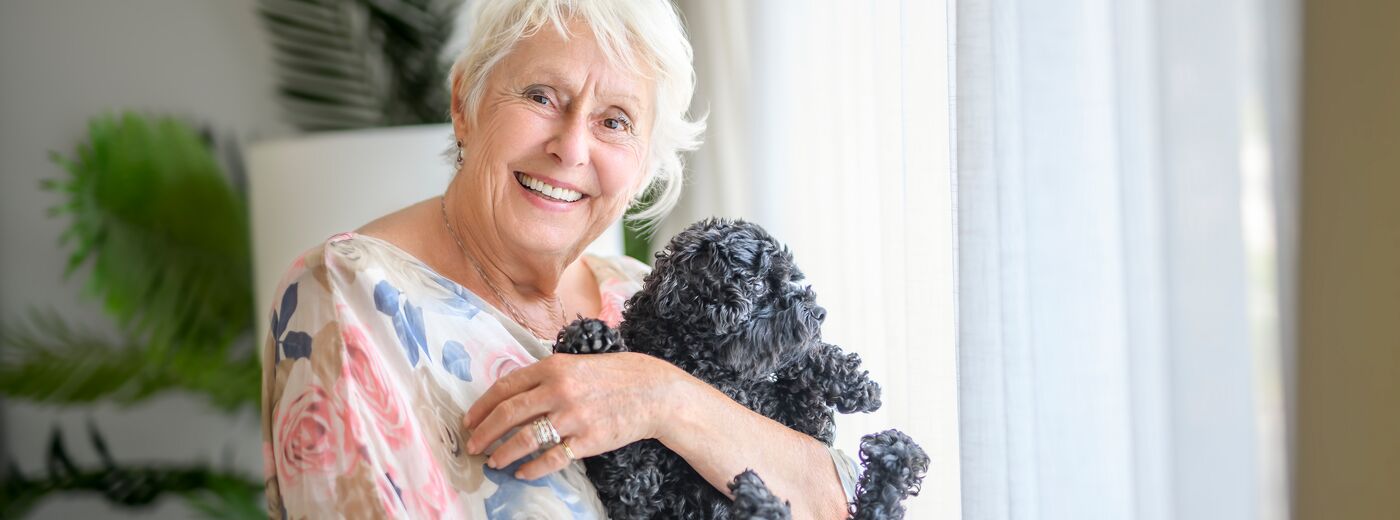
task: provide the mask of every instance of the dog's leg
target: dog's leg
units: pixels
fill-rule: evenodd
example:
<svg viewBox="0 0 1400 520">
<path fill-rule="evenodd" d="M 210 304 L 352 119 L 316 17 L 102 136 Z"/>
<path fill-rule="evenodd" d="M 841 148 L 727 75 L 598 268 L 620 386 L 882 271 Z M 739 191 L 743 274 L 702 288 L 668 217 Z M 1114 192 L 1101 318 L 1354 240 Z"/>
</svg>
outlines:
<svg viewBox="0 0 1400 520">
<path fill-rule="evenodd" d="M 882 404 L 880 385 L 869 378 L 869 373 L 861 367 L 860 357 L 854 353 L 846 353 L 834 345 L 824 344 L 822 351 L 827 358 L 817 363 L 824 373 L 822 378 L 816 381 L 823 381 L 823 397 L 826 402 L 834 406 L 841 413 L 869 412 L 879 409 Z"/>
<path fill-rule="evenodd" d="M 928 468 L 930 461 L 924 450 L 904 433 L 892 429 L 863 437 L 860 449 L 860 456 L 864 469 L 858 480 L 852 520 L 898 520 L 904 517 L 905 509 L 902 503 L 907 497 L 918 494 L 920 484 Z"/>
<path fill-rule="evenodd" d="M 610 327 L 603 321 L 589 318 L 582 318 L 575 321 L 563 329 L 558 335 L 554 349 L 556 353 L 579 354 L 589 354 L 619 352 L 623 352 L 627 350 L 620 335 L 617 330 Z"/>
<path fill-rule="evenodd" d="M 787 520 L 791 519 L 790 503 L 782 500 L 775 496 L 757 474 L 751 469 L 745 471 L 734 478 L 728 485 L 735 500 L 729 516 L 734 520 Z"/>
</svg>

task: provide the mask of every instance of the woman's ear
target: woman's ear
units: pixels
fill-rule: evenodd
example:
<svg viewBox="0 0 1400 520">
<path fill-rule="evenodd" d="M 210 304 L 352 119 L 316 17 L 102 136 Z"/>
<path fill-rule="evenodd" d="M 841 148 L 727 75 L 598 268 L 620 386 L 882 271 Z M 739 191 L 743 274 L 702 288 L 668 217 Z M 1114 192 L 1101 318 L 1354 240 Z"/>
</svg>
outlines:
<svg viewBox="0 0 1400 520">
<path fill-rule="evenodd" d="M 456 141 L 460 143 L 465 141 L 469 125 L 466 119 L 466 114 L 464 110 L 464 103 L 462 87 L 463 79 L 463 75 L 459 74 L 453 79 L 450 94 L 450 116 Z"/>
</svg>

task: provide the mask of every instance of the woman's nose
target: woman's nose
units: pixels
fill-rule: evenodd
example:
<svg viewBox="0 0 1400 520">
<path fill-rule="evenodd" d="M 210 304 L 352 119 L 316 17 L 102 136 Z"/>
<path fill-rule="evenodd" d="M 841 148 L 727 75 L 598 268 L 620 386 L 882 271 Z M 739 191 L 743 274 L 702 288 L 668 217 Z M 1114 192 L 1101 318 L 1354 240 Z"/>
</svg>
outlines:
<svg viewBox="0 0 1400 520">
<path fill-rule="evenodd" d="M 588 162 L 589 151 L 588 134 L 584 118 L 575 116 L 566 118 L 556 130 L 556 134 L 547 143 L 546 151 L 557 159 L 561 167 L 570 168 L 584 165 Z"/>
</svg>

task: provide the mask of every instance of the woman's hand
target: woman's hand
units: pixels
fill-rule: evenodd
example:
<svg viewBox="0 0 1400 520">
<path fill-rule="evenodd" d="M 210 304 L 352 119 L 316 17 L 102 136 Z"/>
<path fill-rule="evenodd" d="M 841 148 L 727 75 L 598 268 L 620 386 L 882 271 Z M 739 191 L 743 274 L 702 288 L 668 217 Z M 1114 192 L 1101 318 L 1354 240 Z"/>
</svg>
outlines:
<svg viewBox="0 0 1400 520">
<path fill-rule="evenodd" d="M 468 410 L 463 420 L 471 435 L 467 444 L 468 453 L 477 454 L 513 428 L 522 428 L 494 451 L 487 463 L 494 468 L 505 467 L 540 448 L 529 424 L 538 417 L 547 417 L 577 459 L 613 450 L 642 439 L 662 438 L 669 423 L 666 416 L 686 400 L 681 394 L 691 377 L 670 364 L 650 356 L 634 353 L 611 353 L 584 355 L 556 354 L 506 375 L 494 383 Z M 517 478 L 532 480 L 563 469 L 570 461 L 562 446 L 555 446 L 519 469 Z"/>
</svg>

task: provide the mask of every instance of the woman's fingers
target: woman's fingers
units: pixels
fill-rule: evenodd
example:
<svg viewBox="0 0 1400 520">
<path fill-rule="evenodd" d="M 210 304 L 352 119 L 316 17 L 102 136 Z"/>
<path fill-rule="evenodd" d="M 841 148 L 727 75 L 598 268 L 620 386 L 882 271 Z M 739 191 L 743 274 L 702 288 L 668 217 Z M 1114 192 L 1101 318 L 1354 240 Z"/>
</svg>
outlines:
<svg viewBox="0 0 1400 520">
<path fill-rule="evenodd" d="M 487 464 L 494 469 L 507 467 L 519 459 L 533 453 L 541 447 L 536 436 L 535 426 L 532 421 L 524 424 L 493 452 L 487 460 Z"/>
<path fill-rule="evenodd" d="M 529 426 L 528 422 L 549 412 L 552 402 L 544 397 L 542 389 L 537 388 L 511 396 L 496 406 L 471 430 L 471 435 L 467 443 L 467 449 L 469 454 L 479 454 L 512 428 Z"/>
<path fill-rule="evenodd" d="M 516 395 L 538 386 L 541 380 L 540 373 L 544 367 L 544 362 L 540 362 L 513 371 L 497 380 L 487 391 L 478 398 L 468 410 L 463 419 L 465 428 L 474 430 L 480 421 L 500 404 Z"/>
<path fill-rule="evenodd" d="M 583 426 L 576 421 L 563 417 L 550 419 L 562 439 L 560 444 L 550 447 L 539 457 L 522 467 L 521 471 L 543 458 L 544 462 L 530 467 L 529 471 L 539 470 L 543 473 L 530 473 L 529 480 L 564 468 L 570 460 L 568 456 L 570 451 L 575 459 L 587 456 L 594 452 L 582 450 L 593 449 L 592 445 L 585 445 Z M 486 463 L 496 469 L 507 467 L 519 460 L 540 450 L 541 446 L 537 438 L 534 422 L 531 420 L 526 422 L 491 454 Z M 568 444 L 571 448 L 566 451 L 560 445 Z M 556 459 L 557 455 L 563 455 L 562 462 Z"/>
<path fill-rule="evenodd" d="M 543 452 L 540 456 L 521 466 L 517 472 L 515 477 L 526 480 L 533 480 L 563 469 L 573 460 L 568 455 L 565 448 L 566 443 L 573 449 L 570 439 L 565 439 L 562 443 Z M 575 456 L 579 456 L 575 450 Z"/>
</svg>

